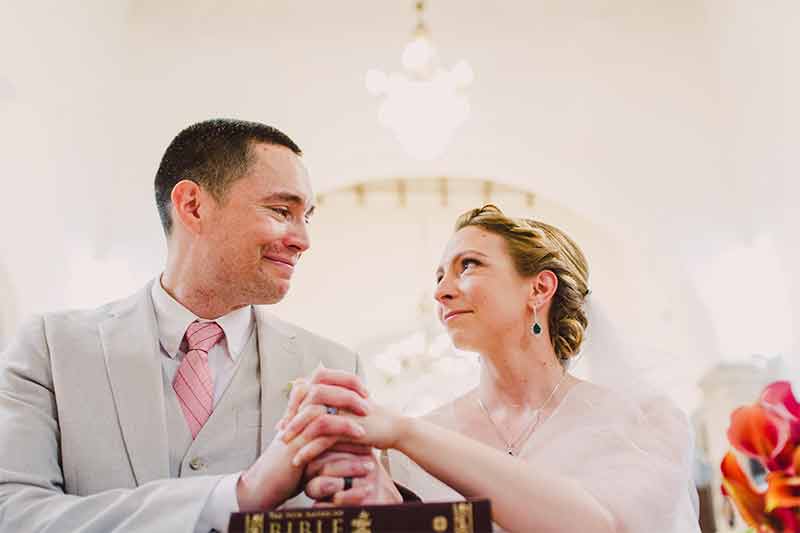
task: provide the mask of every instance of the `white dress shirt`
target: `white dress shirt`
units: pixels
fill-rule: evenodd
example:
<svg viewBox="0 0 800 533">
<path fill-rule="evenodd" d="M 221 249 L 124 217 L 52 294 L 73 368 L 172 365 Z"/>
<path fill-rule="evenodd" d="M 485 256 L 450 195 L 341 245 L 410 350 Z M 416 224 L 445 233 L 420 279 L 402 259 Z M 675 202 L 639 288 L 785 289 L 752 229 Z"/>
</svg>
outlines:
<svg viewBox="0 0 800 533">
<path fill-rule="evenodd" d="M 231 312 L 214 320 L 225 333 L 225 337 L 208 351 L 208 361 L 214 387 L 214 405 L 216 405 L 230 382 L 238 360 L 247 342 L 254 331 L 255 323 L 252 307 L 247 306 Z M 152 295 L 162 356 L 162 369 L 167 382 L 171 383 L 185 354 L 179 350 L 188 326 L 195 321 L 210 322 L 199 318 L 168 294 L 161 284 L 160 280 L 152 285 Z M 209 497 L 201 513 L 195 528 L 195 533 L 207 533 L 213 530 L 227 532 L 230 513 L 239 511 L 238 501 L 236 495 L 236 485 L 241 474 L 241 472 L 223 477 Z"/>
</svg>

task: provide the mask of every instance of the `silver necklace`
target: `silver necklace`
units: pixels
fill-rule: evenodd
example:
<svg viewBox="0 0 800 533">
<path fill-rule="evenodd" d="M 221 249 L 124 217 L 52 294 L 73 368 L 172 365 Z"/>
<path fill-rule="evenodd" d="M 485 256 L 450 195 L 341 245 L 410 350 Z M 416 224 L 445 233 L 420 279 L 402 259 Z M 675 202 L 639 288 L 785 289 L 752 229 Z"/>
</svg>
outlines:
<svg viewBox="0 0 800 533">
<path fill-rule="evenodd" d="M 534 410 L 533 418 L 530 424 L 525 427 L 516 440 L 508 441 L 506 440 L 499 427 L 494 421 L 484 403 L 479 396 L 477 399 L 479 406 L 486 416 L 500 439 L 505 445 L 507 453 L 512 456 L 516 455 L 515 449 L 519 452 L 518 446 L 522 444 L 527 440 L 526 437 L 530 435 L 539 423 L 541 410 L 546 407 L 557 391 L 565 378 L 567 372 L 564 372 L 561 378 L 557 383 L 545 401 L 539 407 Z"/>
</svg>

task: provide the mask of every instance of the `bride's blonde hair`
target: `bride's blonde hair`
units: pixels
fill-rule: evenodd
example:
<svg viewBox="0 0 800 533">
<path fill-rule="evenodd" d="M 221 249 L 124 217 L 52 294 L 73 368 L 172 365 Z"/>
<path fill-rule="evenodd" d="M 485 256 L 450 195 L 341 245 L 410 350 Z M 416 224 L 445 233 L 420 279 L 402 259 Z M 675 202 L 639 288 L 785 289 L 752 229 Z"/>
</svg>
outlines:
<svg viewBox="0 0 800 533">
<path fill-rule="evenodd" d="M 583 306 L 584 301 L 589 292 L 588 285 L 589 268 L 586 258 L 576 243 L 562 231 L 555 227 L 535 220 L 509 217 L 494 205 L 488 204 L 480 208 L 470 210 L 460 216 L 455 225 L 455 232 L 467 226 L 476 226 L 502 237 L 507 243 L 509 254 L 518 273 L 525 277 L 532 277 L 545 270 L 552 271 L 558 279 L 558 286 L 551 303 L 548 321 L 551 343 L 561 364 L 566 365 L 570 359 L 578 355 L 588 322 Z"/>
</svg>

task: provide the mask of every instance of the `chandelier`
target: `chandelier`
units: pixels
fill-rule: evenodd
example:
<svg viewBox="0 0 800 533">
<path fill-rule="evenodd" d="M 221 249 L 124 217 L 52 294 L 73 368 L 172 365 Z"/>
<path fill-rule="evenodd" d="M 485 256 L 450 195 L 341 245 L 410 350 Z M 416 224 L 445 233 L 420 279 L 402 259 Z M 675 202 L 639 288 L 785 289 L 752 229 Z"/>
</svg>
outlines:
<svg viewBox="0 0 800 533">
<path fill-rule="evenodd" d="M 401 56 L 403 71 L 388 74 L 376 69 L 371 69 L 366 73 L 365 86 L 371 94 L 382 97 L 379 109 L 379 122 L 392 131 L 407 153 L 416 159 L 427 160 L 437 157 L 449 143 L 456 130 L 469 116 L 469 101 L 463 90 L 473 81 L 473 71 L 465 60 L 458 61 L 450 70 L 440 64 L 437 50 L 433 44 L 430 32 L 424 21 L 424 1 L 416 1 L 417 23 L 410 40 L 406 45 Z"/>
</svg>

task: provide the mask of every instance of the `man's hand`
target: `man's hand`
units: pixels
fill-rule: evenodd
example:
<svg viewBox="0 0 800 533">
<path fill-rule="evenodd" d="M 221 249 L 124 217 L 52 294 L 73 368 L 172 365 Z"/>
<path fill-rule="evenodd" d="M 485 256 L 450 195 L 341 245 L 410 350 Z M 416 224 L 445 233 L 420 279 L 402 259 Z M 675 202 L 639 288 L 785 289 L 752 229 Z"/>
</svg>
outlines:
<svg viewBox="0 0 800 533">
<path fill-rule="evenodd" d="M 315 506 L 402 503 L 402 497 L 388 474 L 369 448 L 360 446 L 339 444 L 307 465 L 305 476 L 306 480 L 305 493 L 311 498 L 317 500 Z M 352 488 L 345 489 L 345 477 L 352 477 Z"/>
<path fill-rule="evenodd" d="M 286 500 L 298 494 L 302 488 L 301 484 L 305 463 L 292 464 L 301 446 L 299 442 L 285 444 L 279 433 L 252 466 L 240 476 L 236 489 L 238 503 L 241 511 L 245 512 L 276 508 Z M 335 436 L 316 438 L 315 445 L 323 449 L 327 449 L 334 445 L 340 437 L 353 438 L 363 434 L 363 430 L 353 421 L 341 417 L 337 417 L 330 421 L 330 430 Z"/>
</svg>

